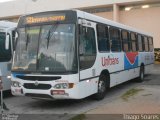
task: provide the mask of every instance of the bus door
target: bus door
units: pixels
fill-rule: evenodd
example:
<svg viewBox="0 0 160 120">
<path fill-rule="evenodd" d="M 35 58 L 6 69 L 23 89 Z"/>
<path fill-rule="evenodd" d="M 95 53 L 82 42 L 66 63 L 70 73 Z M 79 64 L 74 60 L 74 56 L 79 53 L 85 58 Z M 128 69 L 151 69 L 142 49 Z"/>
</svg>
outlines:
<svg viewBox="0 0 160 120">
<path fill-rule="evenodd" d="M 89 81 L 95 77 L 96 75 L 95 63 L 96 57 L 96 31 L 95 33 L 96 29 L 96 23 L 82 19 L 79 19 L 79 61 L 80 77 L 80 81 L 82 81 L 89 80 Z"/>
</svg>

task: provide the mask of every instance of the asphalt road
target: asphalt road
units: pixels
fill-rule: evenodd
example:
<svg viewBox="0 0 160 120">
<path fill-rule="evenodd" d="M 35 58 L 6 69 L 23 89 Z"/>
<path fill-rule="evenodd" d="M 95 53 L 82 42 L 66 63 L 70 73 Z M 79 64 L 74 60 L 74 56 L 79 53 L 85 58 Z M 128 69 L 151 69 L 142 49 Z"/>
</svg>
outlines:
<svg viewBox="0 0 160 120">
<path fill-rule="evenodd" d="M 152 70 L 150 75 L 148 75 L 145 77 L 145 81 L 141 83 L 134 82 L 134 80 L 128 82 L 115 87 L 109 90 L 104 99 L 100 101 L 96 101 L 91 99 L 90 97 L 80 100 L 55 100 L 51 101 L 37 100 L 30 98 L 26 97 L 22 97 L 8 96 L 4 98 L 6 104 L 10 110 L 8 111 L 4 111 L 5 114 L 12 114 L 10 115 L 16 114 L 20 115 L 18 117 L 23 119 L 24 120 L 28 120 L 30 116 L 30 118 L 34 118 L 34 120 L 42 120 L 46 119 L 48 120 L 50 119 L 55 120 L 53 119 L 65 120 L 69 118 L 74 115 L 84 113 L 88 111 L 96 108 L 99 106 L 103 106 L 104 104 L 108 104 L 112 103 L 113 100 L 117 99 L 124 93 L 128 90 L 136 87 L 142 85 L 154 85 L 160 85 L 160 65 L 154 65 L 154 69 Z"/>
</svg>

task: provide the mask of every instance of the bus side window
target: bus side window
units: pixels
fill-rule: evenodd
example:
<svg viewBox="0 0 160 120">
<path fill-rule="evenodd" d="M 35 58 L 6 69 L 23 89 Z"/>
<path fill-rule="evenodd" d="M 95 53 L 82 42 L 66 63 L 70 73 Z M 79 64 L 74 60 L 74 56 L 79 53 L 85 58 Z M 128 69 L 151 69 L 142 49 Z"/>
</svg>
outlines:
<svg viewBox="0 0 160 120">
<path fill-rule="evenodd" d="M 145 51 L 145 45 L 144 36 L 140 36 L 142 37 L 142 51 Z"/>
<path fill-rule="evenodd" d="M 150 37 L 148 38 L 149 42 L 149 51 L 152 52 L 153 50 L 153 38 Z"/>
<path fill-rule="evenodd" d="M 130 35 L 131 39 L 131 47 L 133 52 L 136 52 L 137 50 L 137 38 L 136 33 L 132 33 L 132 31 Z"/>
<path fill-rule="evenodd" d="M 150 51 L 149 50 L 149 47 L 148 40 L 146 36 L 144 36 L 144 47 L 146 52 Z"/>
<path fill-rule="evenodd" d="M 80 60 L 80 69 L 85 69 L 89 68 L 94 64 L 96 56 L 96 45 L 95 32 L 93 28 L 81 26 L 82 28 L 80 32 L 79 40 L 79 44 Z"/>
<path fill-rule="evenodd" d="M 130 51 L 130 46 L 129 39 L 129 35 L 128 31 L 122 30 L 121 34 L 122 36 L 122 47 L 124 52 L 126 52 Z"/>
<path fill-rule="evenodd" d="M 111 45 L 111 51 L 116 52 L 122 51 L 121 50 L 121 43 L 120 34 L 120 30 L 119 29 L 114 27 L 110 27 L 109 31 L 110 35 L 110 39 L 111 43 L 110 41 Z"/>
<path fill-rule="evenodd" d="M 109 39 L 108 30 L 108 26 L 106 26 L 102 24 L 97 24 L 97 34 L 98 46 L 98 50 L 101 52 L 109 51 L 110 49 Z"/>
<path fill-rule="evenodd" d="M 139 52 L 142 52 L 143 50 L 143 45 L 142 42 L 143 44 L 142 37 L 141 35 L 140 35 L 138 35 L 138 46 Z"/>
</svg>

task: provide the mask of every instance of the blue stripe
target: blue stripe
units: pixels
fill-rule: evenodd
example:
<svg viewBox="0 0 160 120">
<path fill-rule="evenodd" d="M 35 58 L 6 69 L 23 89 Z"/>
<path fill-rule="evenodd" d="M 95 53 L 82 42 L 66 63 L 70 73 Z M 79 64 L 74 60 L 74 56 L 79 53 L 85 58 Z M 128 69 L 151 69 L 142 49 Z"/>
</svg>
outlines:
<svg viewBox="0 0 160 120">
<path fill-rule="evenodd" d="M 14 77 L 21 76 L 25 76 L 25 74 L 12 73 L 13 78 Z"/>
</svg>

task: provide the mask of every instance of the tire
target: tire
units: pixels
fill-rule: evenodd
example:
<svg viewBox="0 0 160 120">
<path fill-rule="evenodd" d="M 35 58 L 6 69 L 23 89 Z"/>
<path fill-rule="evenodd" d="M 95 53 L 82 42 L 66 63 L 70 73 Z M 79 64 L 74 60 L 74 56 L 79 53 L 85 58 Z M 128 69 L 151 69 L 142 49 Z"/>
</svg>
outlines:
<svg viewBox="0 0 160 120">
<path fill-rule="evenodd" d="M 144 66 L 142 66 L 141 65 L 140 70 L 139 76 L 137 80 L 139 82 L 143 82 L 144 80 Z"/>
<path fill-rule="evenodd" d="M 107 79 L 106 75 L 102 75 L 104 74 L 100 75 L 98 83 L 98 92 L 97 93 L 93 95 L 93 98 L 96 100 L 102 100 L 105 96 L 107 88 Z"/>
</svg>

